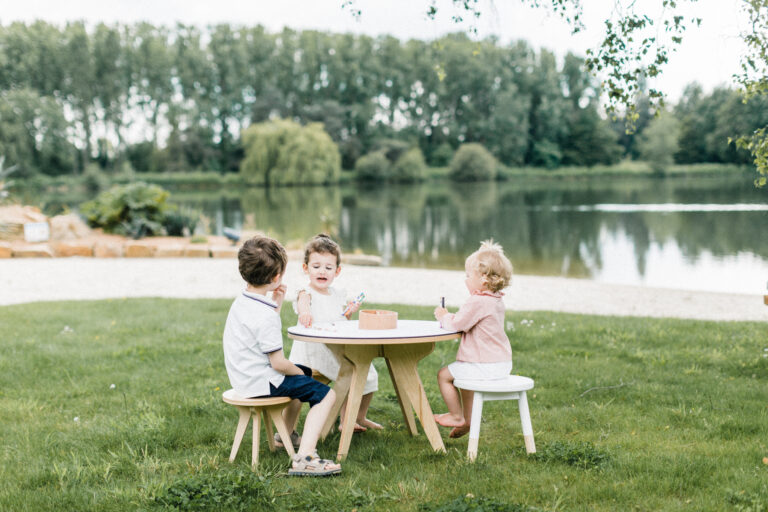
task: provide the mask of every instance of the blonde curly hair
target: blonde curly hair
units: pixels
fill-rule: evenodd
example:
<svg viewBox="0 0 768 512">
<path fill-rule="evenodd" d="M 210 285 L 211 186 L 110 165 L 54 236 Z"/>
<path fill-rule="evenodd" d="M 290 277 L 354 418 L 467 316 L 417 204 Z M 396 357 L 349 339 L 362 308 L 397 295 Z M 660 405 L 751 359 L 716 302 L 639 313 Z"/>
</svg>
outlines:
<svg viewBox="0 0 768 512">
<path fill-rule="evenodd" d="M 513 267 L 510 261 L 504 254 L 502 246 L 490 239 L 482 242 L 479 249 L 470 255 L 467 259 L 467 264 L 485 278 L 486 285 L 489 290 L 493 292 L 498 292 L 505 288 L 510 284 L 513 271 Z"/>
</svg>

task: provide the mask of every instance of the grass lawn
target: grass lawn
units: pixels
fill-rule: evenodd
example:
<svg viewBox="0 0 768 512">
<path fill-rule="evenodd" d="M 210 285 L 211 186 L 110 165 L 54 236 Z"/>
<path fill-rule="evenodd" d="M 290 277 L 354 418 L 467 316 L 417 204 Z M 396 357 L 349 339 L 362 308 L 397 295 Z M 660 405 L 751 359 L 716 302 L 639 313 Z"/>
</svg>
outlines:
<svg viewBox="0 0 768 512">
<path fill-rule="evenodd" d="M 382 378 L 369 415 L 387 429 L 355 436 L 341 476 L 332 479 L 288 478 L 285 452 L 270 453 L 262 440 L 262 462 L 257 473 L 250 473 L 249 432 L 234 465 L 227 462 L 237 417 L 235 409 L 221 402 L 221 392 L 229 387 L 221 349 L 221 335 L 230 301 L 141 299 L 30 304 L 0 307 L 0 510 L 152 510 L 177 507 L 182 510 L 483 510 L 491 511 L 768 510 L 768 375 L 768 334 L 765 323 L 733 323 L 602 317 L 544 313 L 508 313 L 507 326 L 512 341 L 515 372 L 535 378 L 536 388 L 528 394 L 538 454 L 526 456 L 515 401 L 486 404 L 478 461 L 466 462 L 467 439 L 450 440 L 443 428 L 448 454 L 433 454 L 423 435 L 412 438 L 406 430 L 382 359 L 375 362 Z M 457 344 L 444 341 L 419 367 L 433 410 L 443 411 L 435 377 L 437 369 L 453 360 Z M 430 319 L 432 307 L 389 306 L 405 318 Z M 319 445 L 320 454 L 331 459 L 339 440 L 336 432 Z M 288 306 L 283 313 L 284 326 L 295 324 L 295 316 Z"/>
</svg>

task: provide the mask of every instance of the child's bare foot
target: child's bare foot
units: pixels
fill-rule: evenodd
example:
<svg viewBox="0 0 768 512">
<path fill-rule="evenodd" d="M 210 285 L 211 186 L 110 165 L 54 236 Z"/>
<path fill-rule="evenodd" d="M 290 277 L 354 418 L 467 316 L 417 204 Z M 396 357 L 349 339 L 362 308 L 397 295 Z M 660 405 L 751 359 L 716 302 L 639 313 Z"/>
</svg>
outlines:
<svg viewBox="0 0 768 512">
<path fill-rule="evenodd" d="M 435 414 L 434 417 L 435 421 L 440 425 L 446 427 L 461 427 L 465 426 L 466 422 L 464 418 L 462 417 L 459 419 L 454 418 L 450 413 L 445 413 L 441 414 Z"/>
<path fill-rule="evenodd" d="M 367 418 L 362 419 L 364 420 L 359 420 L 358 423 L 360 425 L 373 430 L 382 430 L 383 426 Z"/>
<path fill-rule="evenodd" d="M 449 434 L 450 439 L 451 438 L 459 438 L 469 433 L 470 427 L 469 423 L 464 425 L 465 426 L 460 427 L 456 427 L 451 430 Z"/>
<path fill-rule="evenodd" d="M 353 432 L 355 433 L 359 433 L 367 431 L 367 428 L 357 423 L 355 423 Z M 341 422 L 338 427 L 339 433 L 343 430 Z"/>
</svg>

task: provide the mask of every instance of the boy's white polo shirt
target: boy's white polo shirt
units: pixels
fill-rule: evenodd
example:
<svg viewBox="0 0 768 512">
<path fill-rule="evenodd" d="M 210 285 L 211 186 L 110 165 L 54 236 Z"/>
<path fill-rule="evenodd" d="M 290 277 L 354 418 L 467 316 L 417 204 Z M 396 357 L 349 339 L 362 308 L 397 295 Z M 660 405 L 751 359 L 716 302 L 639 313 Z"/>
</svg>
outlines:
<svg viewBox="0 0 768 512">
<path fill-rule="evenodd" d="M 277 311 L 277 304 L 261 295 L 244 291 L 241 295 L 235 298 L 229 312 L 223 334 L 223 345 L 226 369 L 232 386 L 238 395 L 245 397 L 270 395 L 270 383 L 277 387 L 282 383 L 285 376 L 271 367 L 268 354 L 283 349 L 280 315 Z"/>
</svg>

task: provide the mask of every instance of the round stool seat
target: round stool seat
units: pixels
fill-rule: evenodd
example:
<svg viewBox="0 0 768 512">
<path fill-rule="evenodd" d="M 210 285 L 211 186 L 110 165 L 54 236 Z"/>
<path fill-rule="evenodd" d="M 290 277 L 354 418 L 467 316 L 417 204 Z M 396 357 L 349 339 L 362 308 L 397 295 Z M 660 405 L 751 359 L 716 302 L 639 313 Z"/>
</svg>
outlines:
<svg viewBox="0 0 768 512">
<path fill-rule="evenodd" d="M 504 379 L 484 380 L 454 379 L 454 384 L 457 388 L 474 391 L 485 392 L 511 392 L 526 391 L 534 388 L 534 380 L 527 377 L 516 375 L 510 375 Z"/>
<path fill-rule="evenodd" d="M 229 389 L 222 394 L 223 401 L 229 404 L 248 407 L 251 406 L 264 407 L 262 406 L 276 405 L 290 402 L 292 398 L 286 397 L 275 397 L 253 398 L 244 398 L 238 395 L 233 389 Z"/>
</svg>

